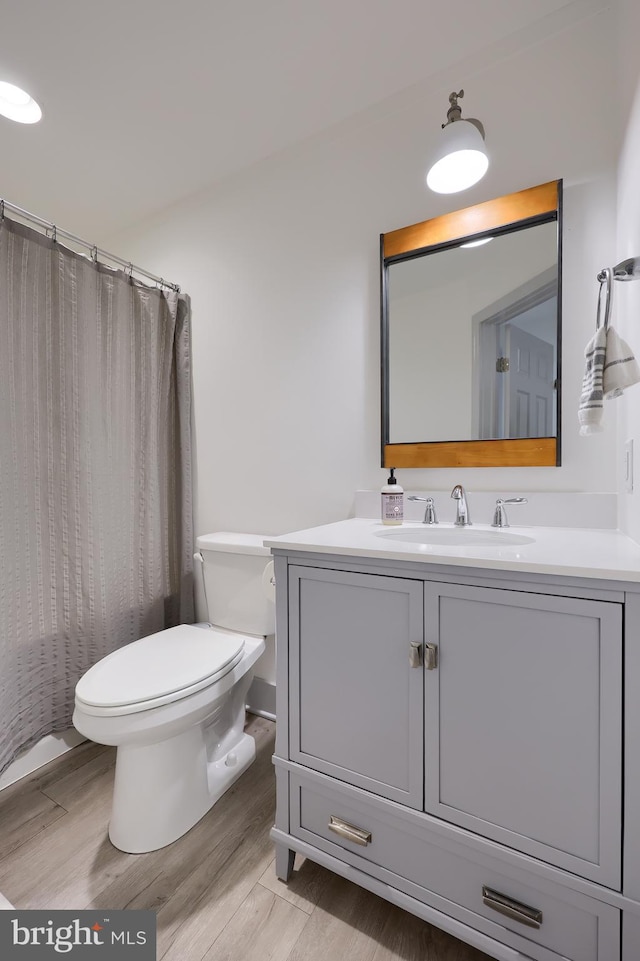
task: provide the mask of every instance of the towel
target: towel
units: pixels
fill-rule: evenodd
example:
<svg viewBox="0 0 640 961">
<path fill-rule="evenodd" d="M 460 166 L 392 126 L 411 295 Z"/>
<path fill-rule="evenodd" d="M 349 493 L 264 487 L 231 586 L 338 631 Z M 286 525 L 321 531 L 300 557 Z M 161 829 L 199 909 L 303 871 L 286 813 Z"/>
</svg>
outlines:
<svg viewBox="0 0 640 961">
<path fill-rule="evenodd" d="M 598 327 L 594 336 L 585 347 L 585 358 L 586 362 L 578 414 L 580 429 L 580 435 L 587 435 L 602 430 L 603 398 L 603 373 L 606 348 L 607 332 L 604 326 Z"/>
<path fill-rule="evenodd" d="M 586 363 L 578 415 L 580 426 L 580 436 L 602 431 L 603 398 L 612 399 L 621 395 L 626 388 L 640 381 L 640 368 L 629 346 L 610 325 L 606 330 L 604 325 L 599 327 L 585 349 Z"/>
</svg>

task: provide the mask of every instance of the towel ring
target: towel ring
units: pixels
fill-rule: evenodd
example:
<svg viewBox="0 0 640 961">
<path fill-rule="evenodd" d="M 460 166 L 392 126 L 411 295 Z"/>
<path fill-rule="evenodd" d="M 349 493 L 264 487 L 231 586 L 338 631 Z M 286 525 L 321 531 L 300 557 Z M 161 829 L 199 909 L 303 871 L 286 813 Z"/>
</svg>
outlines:
<svg viewBox="0 0 640 961">
<path fill-rule="evenodd" d="M 612 268 L 605 268 L 598 277 L 600 278 L 604 273 L 604 277 L 600 281 L 600 286 L 598 296 L 596 319 L 596 331 L 601 327 L 601 310 L 603 286 L 606 286 L 606 293 L 604 309 L 604 319 L 603 324 L 606 331 L 609 326 L 612 304 L 612 295 L 613 291 L 612 278 Z"/>
</svg>

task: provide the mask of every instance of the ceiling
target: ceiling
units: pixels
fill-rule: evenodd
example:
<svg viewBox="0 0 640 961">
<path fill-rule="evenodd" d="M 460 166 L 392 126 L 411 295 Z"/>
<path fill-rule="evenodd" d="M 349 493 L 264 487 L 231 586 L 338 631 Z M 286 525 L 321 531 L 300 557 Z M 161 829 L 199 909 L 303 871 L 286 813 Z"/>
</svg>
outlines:
<svg viewBox="0 0 640 961">
<path fill-rule="evenodd" d="M 96 243 L 306 138 L 315 136 L 350 117 L 473 56 L 495 41 L 513 37 L 513 49 L 523 45 L 533 24 L 562 12 L 578 20 L 593 10 L 595 0 L 459 0 L 454 5 L 433 0 L 110 0 L 107 5 L 85 0 L 2 0 L 2 39 L 0 43 L 0 79 L 24 86 L 44 108 L 43 121 L 31 127 L 0 118 L 0 196 Z M 444 82 L 437 110 L 444 120 L 449 90 Z M 466 90 L 470 113 L 482 113 Z M 457 69 L 455 84 L 467 83 Z"/>
</svg>

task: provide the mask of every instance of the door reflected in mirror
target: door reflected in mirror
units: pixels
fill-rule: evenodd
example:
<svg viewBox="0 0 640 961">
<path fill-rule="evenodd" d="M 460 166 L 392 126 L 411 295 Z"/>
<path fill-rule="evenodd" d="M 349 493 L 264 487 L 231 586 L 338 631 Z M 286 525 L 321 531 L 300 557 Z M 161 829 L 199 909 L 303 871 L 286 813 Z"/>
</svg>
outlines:
<svg viewBox="0 0 640 961">
<path fill-rule="evenodd" d="M 557 181 L 382 235 L 382 390 L 383 466 L 408 467 L 439 466 L 554 466 L 559 463 L 560 305 L 560 208 L 561 186 Z"/>
</svg>

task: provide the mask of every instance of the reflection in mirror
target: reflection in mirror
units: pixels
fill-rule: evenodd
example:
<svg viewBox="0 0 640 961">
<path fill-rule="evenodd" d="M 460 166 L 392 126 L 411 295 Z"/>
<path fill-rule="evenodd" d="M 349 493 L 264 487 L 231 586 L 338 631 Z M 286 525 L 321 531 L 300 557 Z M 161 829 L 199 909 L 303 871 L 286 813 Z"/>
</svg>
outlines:
<svg viewBox="0 0 640 961">
<path fill-rule="evenodd" d="M 424 438 L 432 441 L 551 436 L 556 434 L 555 384 L 557 327 L 557 232 L 555 222 L 496 237 L 487 245 L 442 250 L 425 257 L 391 264 L 388 271 L 389 337 L 389 443 L 405 443 Z"/>
<path fill-rule="evenodd" d="M 437 466 L 494 466 L 555 465 L 559 463 L 560 271 L 560 210 L 561 182 L 554 182 L 382 235 L 382 400 L 383 466 L 410 467 Z"/>
</svg>

